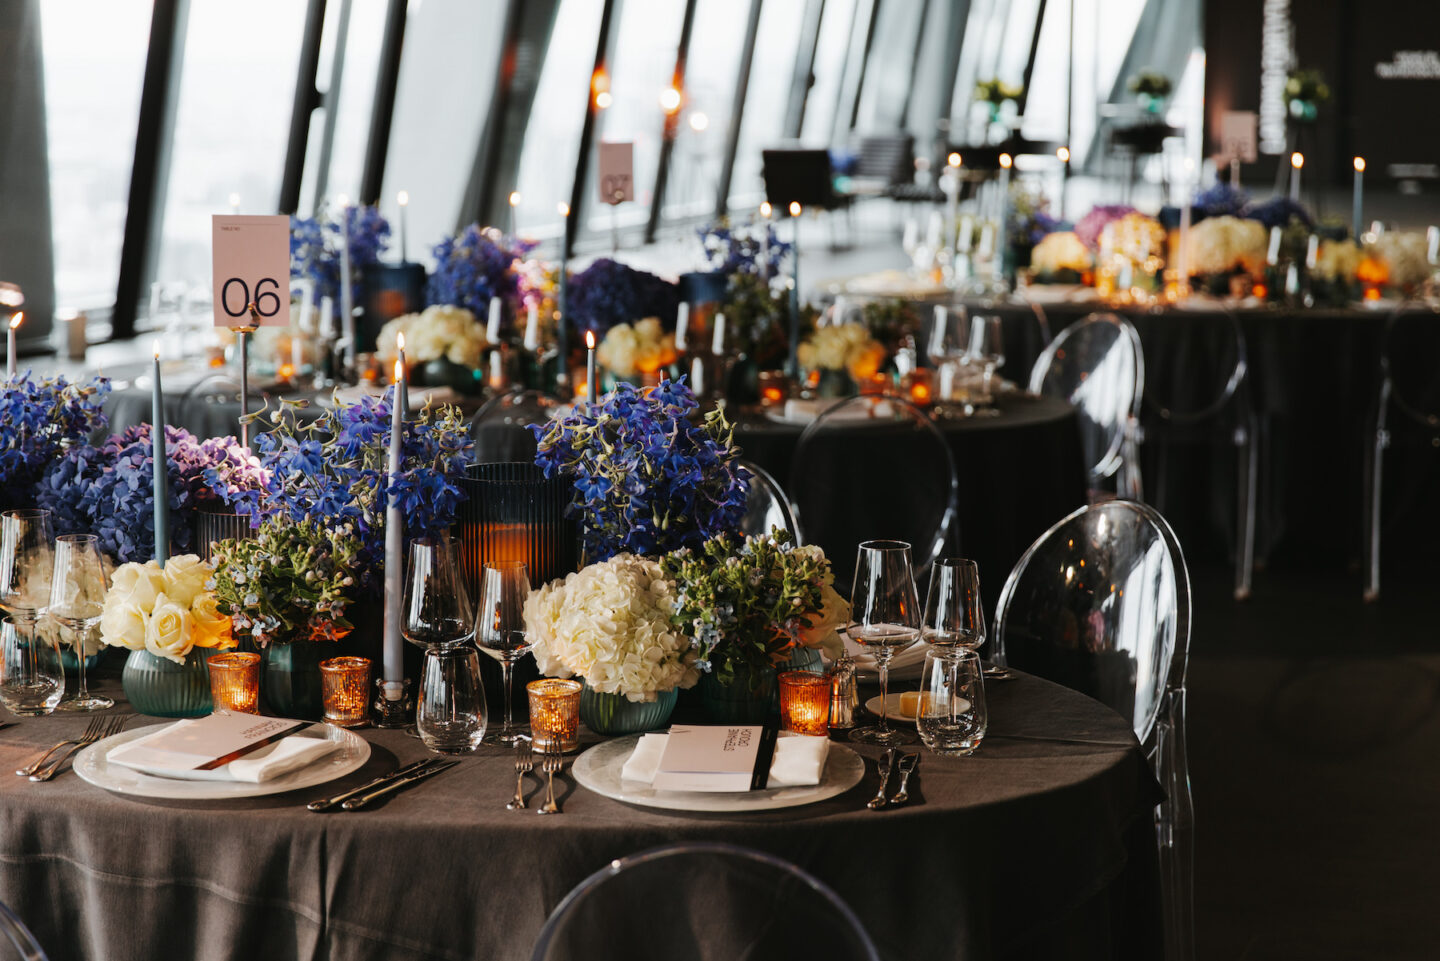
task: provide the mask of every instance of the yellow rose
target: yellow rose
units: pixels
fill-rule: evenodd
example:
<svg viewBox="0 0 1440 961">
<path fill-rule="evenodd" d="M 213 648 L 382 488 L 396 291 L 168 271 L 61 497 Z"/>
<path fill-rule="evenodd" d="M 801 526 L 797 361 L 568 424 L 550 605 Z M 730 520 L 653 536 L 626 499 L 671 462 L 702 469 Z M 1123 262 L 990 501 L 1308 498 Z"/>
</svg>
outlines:
<svg viewBox="0 0 1440 961">
<path fill-rule="evenodd" d="M 219 612 L 215 596 L 211 593 L 205 592 L 197 597 L 191 609 L 191 616 L 194 624 L 193 635 L 193 644 L 198 647 L 223 649 L 234 646 L 231 618 Z"/>
<path fill-rule="evenodd" d="M 156 599 L 154 607 L 148 620 L 144 643 L 145 649 L 151 653 L 182 664 L 193 645 L 194 620 L 188 606 L 182 606 L 161 593 Z"/>
<path fill-rule="evenodd" d="M 164 584 L 161 588 L 169 599 L 180 605 L 187 607 L 192 606 L 197 596 L 205 590 L 205 585 L 213 574 L 213 566 L 201 561 L 195 554 L 186 554 L 170 558 L 164 568 Z"/>
</svg>

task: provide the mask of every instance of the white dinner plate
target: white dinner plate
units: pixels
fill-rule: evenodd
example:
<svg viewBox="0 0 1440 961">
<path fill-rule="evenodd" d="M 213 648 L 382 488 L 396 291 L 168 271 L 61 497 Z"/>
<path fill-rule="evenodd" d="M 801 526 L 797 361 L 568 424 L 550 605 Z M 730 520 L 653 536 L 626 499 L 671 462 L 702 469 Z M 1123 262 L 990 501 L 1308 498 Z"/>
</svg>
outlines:
<svg viewBox="0 0 1440 961">
<path fill-rule="evenodd" d="M 819 802 L 842 794 L 860 782 L 864 773 L 864 760 L 847 746 L 832 740 L 820 784 L 811 786 L 799 786 L 731 793 L 662 791 L 640 782 L 622 780 L 621 771 L 642 735 L 637 734 L 604 742 L 587 750 L 576 759 L 572 772 L 578 784 L 607 798 L 650 808 L 709 813 L 733 813 L 781 809 Z"/>
<path fill-rule="evenodd" d="M 887 717 L 892 720 L 900 720 L 913 722 L 917 719 L 913 713 L 902 712 L 901 705 L 902 693 L 891 693 L 885 699 Z M 881 711 L 881 697 L 876 695 L 865 702 L 865 708 L 871 713 L 878 717 Z M 966 699 L 960 698 L 958 709 L 961 713 L 969 710 L 969 703 Z"/>
<path fill-rule="evenodd" d="M 313 726 L 315 733 L 340 743 L 339 749 L 299 770 L 259 783 L 228 780 L 184 780 L 148 775 L 107 761 L 110 751 L 156 731 L 152 725 L 112 736 L 87 747 L 76 755 L 73 765 L 75 772 L 87 782 L 117 793 L 141 797 L 194 800 L 208 800 L 257 797 L 313 787 L 347 775 L 363 766 L 369 758 L 371 749 L 367 741 L 347 730 L 326 724 Z"/>
</svg>

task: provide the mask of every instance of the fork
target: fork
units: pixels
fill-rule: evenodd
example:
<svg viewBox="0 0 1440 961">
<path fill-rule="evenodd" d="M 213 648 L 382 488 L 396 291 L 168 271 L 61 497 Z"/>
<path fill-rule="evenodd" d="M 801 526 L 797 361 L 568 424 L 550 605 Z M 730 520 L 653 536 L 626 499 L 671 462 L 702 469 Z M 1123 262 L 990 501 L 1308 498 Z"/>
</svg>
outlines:
<svg viewBox="0 0 1440 961">
<path fill-rule="evenodd" d="M 15 771 L 17 776 L 26 777 L 34 775 L 52 754 L 69 744 L 89 743 L 95 739 L 107 719 L 100 716 L 91 717 L 89 724 L 81 738 L 63 740 L 45 752 L 39 755 L 30 763 Z M 90 737 L 90 741 L 84 740 Z"/>
<path fill-rule="evenodd" d="M 62 753 L 57 760 L 52 761 L 47 767 L 31 775 L 29 779 L 33 782 L 46 782 L 54 778 L 66 761 L 78 750 L 98 740 L 118 734 L 133 715 L 122 715 L 104 719 L 100 730 L 93 734 L 87 729 L 86 735 Z"/>
<path fill-rule="evenodd" d="M 545 802 L 537 811 L 540 815 L 561 813 L 558 805 L 555 800 L 553 787 L 554 775 L 563 768 L 563 756 L 554 748 L 546 750 L 542 757 L 541 770 L 547 777 L 547 796 Z"/>
<path fill-rule="evenodd" d="M 514 798 L 506 805 L 508 810 L 519 810 L 527 808 L 523 790 L 525 775 L 531 772 L 534 766 L 534 757 L 529 743 L 525 741 L 518 741 L 514 766 L 516 774 L 516 789 Z"/>
</svg>

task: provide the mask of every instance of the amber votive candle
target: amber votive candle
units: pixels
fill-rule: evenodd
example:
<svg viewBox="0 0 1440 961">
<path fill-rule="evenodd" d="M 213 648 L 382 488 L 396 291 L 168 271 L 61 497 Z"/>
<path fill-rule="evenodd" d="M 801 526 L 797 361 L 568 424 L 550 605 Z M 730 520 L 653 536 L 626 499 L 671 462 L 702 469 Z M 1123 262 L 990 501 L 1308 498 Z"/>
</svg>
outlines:
<svg viewBox="0 0 1440 961">
<path fill-rule="evenodd" d="M 790 671 L 779 674 L 781 716 L 784 729 L 798 734 L 826 736 L 829 732 L 829 718 L 831 694 L 831 684 L 829 678 L 820 673 L 807 671 Z"/>
<path fill-rule="evenodd" d="M 368 695 L 370 687 L 371 661 L 366 657 L 344 656 L 325 660 L 320 663 L 324 720 L 337 726 L 347 728 L 361 727 L 368 723 Z"/>
<path fill-rule="evenodd" d="M 537 751 L 554 750 L 566 752 L 575 750 L 578 746 L 579 706 L 582 684 L 574 680 L 544 678 L 527 683 L 530 711 L 530 721 L 533 749 Z"/>
<path fill-rule="evenodd" d="M 789 396 L 789 380 L 783 372 L 777 371 L 760 371 L 759 376 L 759 388 L 761 405 L 766 408 L 782 406 Z"/>
<path fill-rule="evenodd" d="M 212 655 L 207 661 L 214 710 L 225 710 L 237 713 L 259 714 L 259 678 L 261 659 L 259 654 L 248 652 L 229 652 Z"/>
</svg>

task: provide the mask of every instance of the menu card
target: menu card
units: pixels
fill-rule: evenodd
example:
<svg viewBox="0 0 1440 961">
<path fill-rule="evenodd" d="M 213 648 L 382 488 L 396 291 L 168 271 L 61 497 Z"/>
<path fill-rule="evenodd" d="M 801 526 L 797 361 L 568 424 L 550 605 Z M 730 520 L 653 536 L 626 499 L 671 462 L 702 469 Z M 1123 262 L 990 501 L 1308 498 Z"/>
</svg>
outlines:
<svg viewBox="0 0 1440 961">
<path fill-rule="evenodd" d="M 652 786 L 661 790 L 715 792 L 744 792 L 750 789 L 761 746 L 764 728 L 759 725 L 725 725 L 713 726 L 673 725 Z"/>
<path fill-rule="evenodd" d="M 181 771 L 212 770 L 286 736 L 307 725 L 305 721 L 226 712 L 213 714 L 199 719 L 182 720 L 112 751 L 107 758 L 108 762 L 140 770 L 168 770 Z"/>
</svg>

